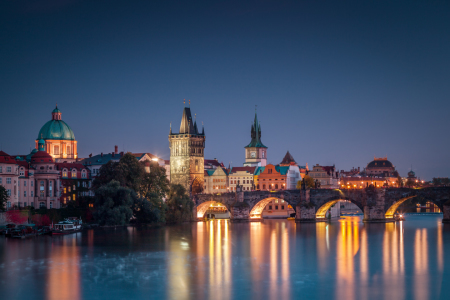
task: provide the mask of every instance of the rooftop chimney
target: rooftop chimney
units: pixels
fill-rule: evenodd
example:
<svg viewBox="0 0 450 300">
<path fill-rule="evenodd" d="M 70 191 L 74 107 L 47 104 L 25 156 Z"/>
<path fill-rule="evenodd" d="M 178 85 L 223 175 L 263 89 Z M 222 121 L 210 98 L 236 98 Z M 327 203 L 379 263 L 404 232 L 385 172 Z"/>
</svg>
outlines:
<svg viewBox="0 0 450 300">
<path fill-rule="evenodd" d="M 124 154 L 123 150 L 121 153 L 120 151 L 120 153 L 121 158 Z"/>
<path fill-rule="evenodd" d="M 101 157 L 103 157 L 103 153 L 101 153 Z"/>
<path fill-rule="evenodd" d="M 118 154 L 118 147 L 119 146 L 115 145 L 115 152 L 113 153 Z"/>
<path fill-rule="evenodd" d="M 114 157 L 115 156 L 115 152 L 112 152 L 112 157 Z"/>
</svg>

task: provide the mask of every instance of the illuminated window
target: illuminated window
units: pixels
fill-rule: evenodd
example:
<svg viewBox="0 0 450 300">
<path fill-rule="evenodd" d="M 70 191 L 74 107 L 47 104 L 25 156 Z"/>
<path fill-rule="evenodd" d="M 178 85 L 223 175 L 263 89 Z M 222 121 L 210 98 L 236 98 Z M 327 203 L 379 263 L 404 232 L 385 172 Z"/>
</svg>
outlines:
<svg viewBox="0 0 450 300">
<path fill-rule="evenodd" d="M 76 169 L 73 169 L 71 175 L 72 178 L 76 178 L 77 176 L 77 174 Z"/>
<path fill-rule="evenodd" d="M 59 146 L 55 145 L 54 147 L 54 151 L 53 151 L 55 155 L 59 155 Z"/>
</svg>

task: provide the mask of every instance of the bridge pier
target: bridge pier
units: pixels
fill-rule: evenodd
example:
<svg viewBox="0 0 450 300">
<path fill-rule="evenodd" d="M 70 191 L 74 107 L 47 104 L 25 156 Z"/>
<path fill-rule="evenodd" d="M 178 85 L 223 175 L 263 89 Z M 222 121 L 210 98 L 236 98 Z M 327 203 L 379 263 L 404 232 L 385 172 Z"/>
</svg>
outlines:
<svg viewBox="0 0 450 300">
<path fill-rule="evenodd" d="M 384 206 L 378 205 L 374 205 L 376 206 L 364 206 L 364 211 L 363 209 L 364 215 L 363 222 L 370 223 L 377 223 L 394 222 L 394 219 L 388 219 L 385 217 L 385 213 Z"/>
<path fill-rule="evenodd" d="M 296 207 L 296 215 L 295 222 L 298 223 L 305 223 L 316 222 L 316 210 L 315 206 L 309 203 L 299 203 Z"/>
<path fill-rule="evenodd" d="M 230 206 L 230 221 L 233 222 L 249 222 L 250 208 L 250 206 L 245 202 L 236 202 L 236 203 Z"/>
<path fill-rule="evenodd" d="M 442 223 L 450 223 L 450 205 L 445 205 L 444 203 L 443 208 L 443 218 Z"/>
</svg>

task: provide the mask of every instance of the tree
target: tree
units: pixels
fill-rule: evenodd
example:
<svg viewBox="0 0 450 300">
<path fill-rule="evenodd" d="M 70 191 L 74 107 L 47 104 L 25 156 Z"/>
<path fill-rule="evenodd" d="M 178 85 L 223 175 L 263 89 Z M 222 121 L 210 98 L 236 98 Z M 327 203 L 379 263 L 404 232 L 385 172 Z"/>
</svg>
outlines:
<svg viewBox="0 0 450 300">
<path fill-rule="evenodd" d="M 413 187 L 417 186 L 418 184 L 417 182 L 411 179 L 408 179 L 405 184 L 406 186 L 410 188 Z"/>
<path fill-rule="evenodd" d="M 437 186 L 441 185 L 441 179 L 439 178 L 433 178 L 432 181 L 433 185 L 436 186 Z"/>
<path fill-rule="evenodd" d="M 189 197 L 186 190 L 182 185 L 176 184 L 171 184 L 170 189 L 166 202 L 167 209 L 166 216 L 166 223 L 177 223 L 191 220 L 194 203 Z"/>
<path fill-rule="evenodd" d="M 297 180 L 296 189 L 302 189 L 302 182 L 300 179 L 298 182 Z"/>
<path fill-rule="evenodd" d="M 95 206 L 97 209 L 95 216 L 100 225 L 124 225 L 128 224 L 133 214 L 132 208 L 137 201 L 138 198 L 136 193 L 130 188 L 120 186 L 119 182 L 115 180 L 111 180 L 109 183 L 97 189 L 95 195 Z"/>
<path fill-rule="evenodd" d="M 0 211 L 5 211 L 6 209 L 6 204 L 9 198 L 7 191 L 4 186 L 0 185 Z"/>
<path fill-rule="evenodd" d="M 398 174 L 396 183 L 399 188 L 405 187 L 404 186 L 403 181 L 401 177 L 400 177 Z"/>
<path fill-rule="evenodd" d="M 450 180 L 447 176 L 447 178 L 443 178 L 441 179 L 441 183 L 445 186 L 449 186 L 450 184 Z"/>
<path fill-rule="evenodd" d="M 99 175 L 94 179 L 93 186 L 94 190 L 99 188 L 102 186 L 108 184 L 112 180 L 118 181 L 121 186 L 133 189 L 137 193 L 139 193 L 143 178 L 144 178 L 145 172 L 144 164 L 138 161 L 135 156 L 130 153 L 126 153 L 120 160 L 119 162 L 110 161 L 101 167 L 99 171 Z"/>
<path fill-rule="evenodd" d="M 307 189 L 308 188 L 315 188 L 315 183 L 313 178 L 308 175 L 305 175 L 304 179 L 303 177 L 302 184 L 304 181 L 304 183 Z"/>
</svg>

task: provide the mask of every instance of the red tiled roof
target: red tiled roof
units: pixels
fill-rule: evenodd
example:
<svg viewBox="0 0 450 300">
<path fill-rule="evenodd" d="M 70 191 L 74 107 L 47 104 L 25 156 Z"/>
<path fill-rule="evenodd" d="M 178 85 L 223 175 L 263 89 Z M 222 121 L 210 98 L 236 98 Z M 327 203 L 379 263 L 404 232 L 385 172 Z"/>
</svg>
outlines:
<svg viewBox="0 0 450 300">
<path fill-rule="evenodd" d="M 76 170 L 88 169 L 85 166 L 79 163 L 55 163 L 56 167 L 58 170 L 62 170 L 64 168 L 68 168 L 66 169 L 72 170 L 74 168 L 78 169 Z"/>
<path fill-rule="evenodd" d="M 255 168 L 257 167 L 232 167 L 230 174 L 233 173 L 240 171 L 248 172 L 252 174 L 254 174 Z"/>
<path fill-rule="evenodd" d="M 12 157 L 6 153 L 2 151 L 0 151 L 0 163 L 7 164 L 16 164 L 16 160 Z"/>
<path fill-rule="evenodd" d="M 217 160 L 213 160 L 205 159 L 204 162 L 205 166 L 206 164 L 211 165 L 218 167 L 224 167 L 223 163 L 219 163 Z"/>
</svg>

